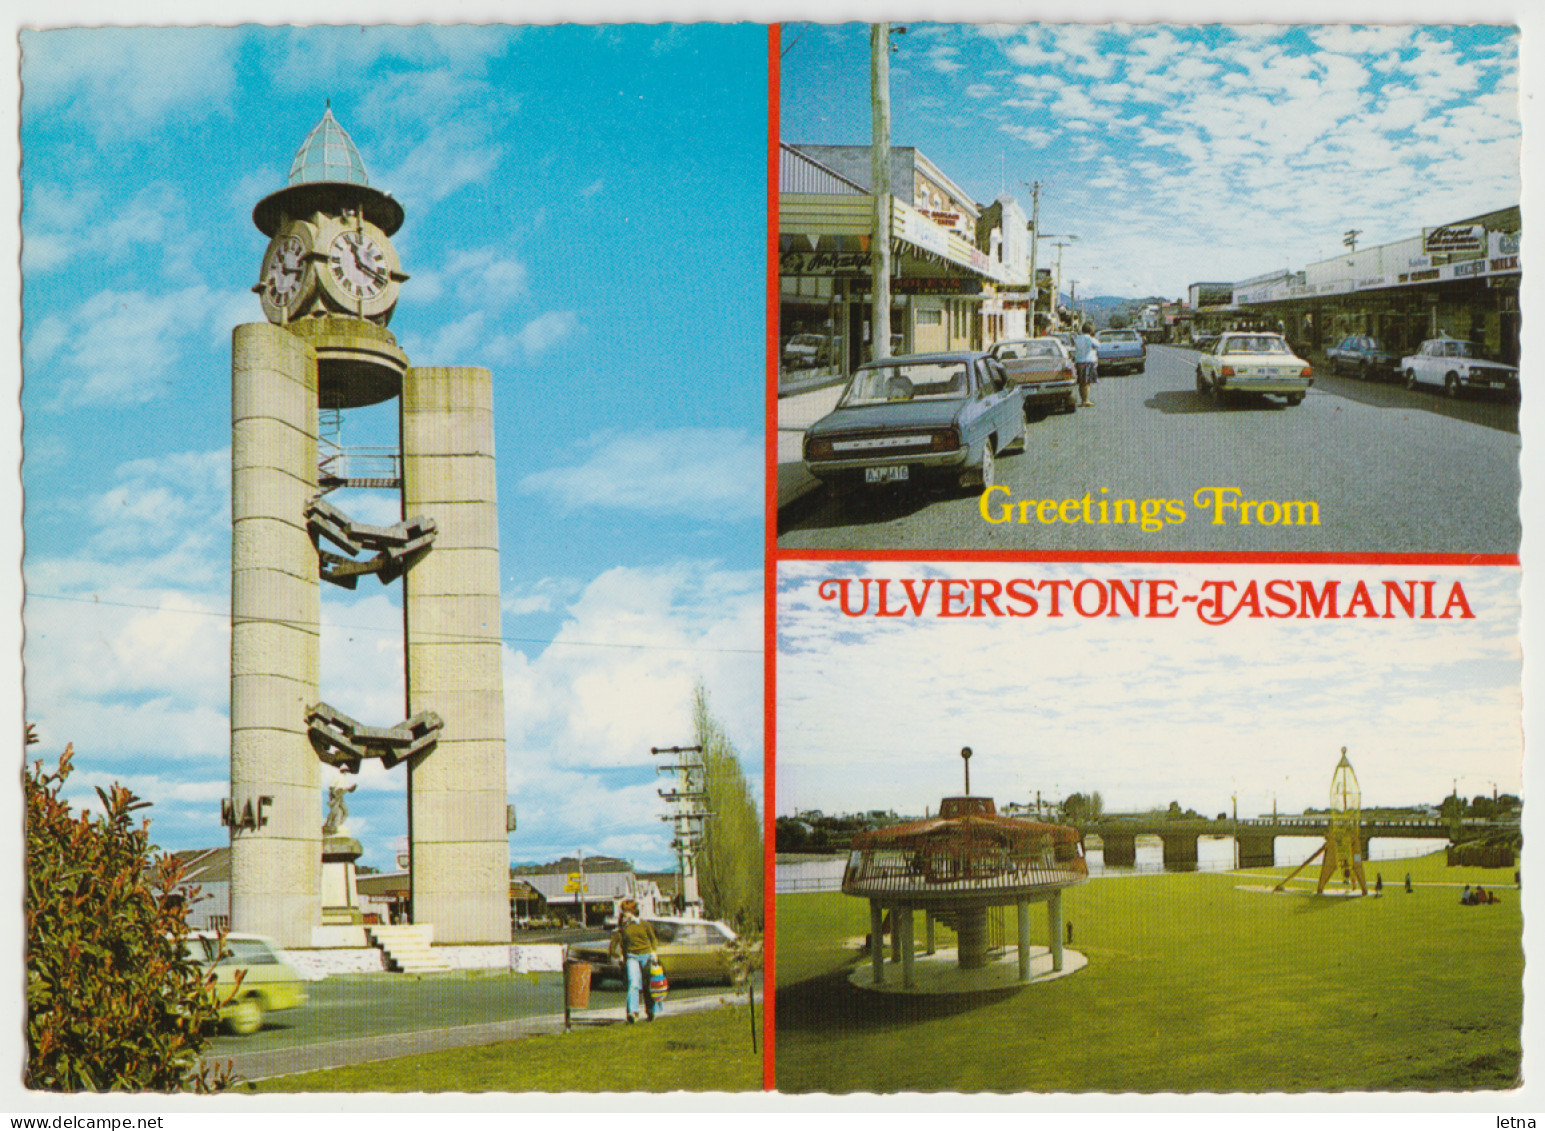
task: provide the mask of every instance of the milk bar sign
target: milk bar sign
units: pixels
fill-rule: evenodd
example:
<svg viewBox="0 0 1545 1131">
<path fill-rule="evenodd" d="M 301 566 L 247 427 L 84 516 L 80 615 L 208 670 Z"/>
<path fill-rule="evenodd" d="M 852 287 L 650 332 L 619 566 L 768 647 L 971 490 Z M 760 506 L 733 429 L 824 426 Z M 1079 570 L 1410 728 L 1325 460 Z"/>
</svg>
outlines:
<svg viewBox="0 0 1545 1131">
<path fill-rule="evenodd" d="M 1472 224 L 1468 225 L 1453 225 L 1423 229 L 1423 249 L 1425 255 L 1483 255 L 1487 248 L 1487 231 L 1482 225 Z"/>
</svg>

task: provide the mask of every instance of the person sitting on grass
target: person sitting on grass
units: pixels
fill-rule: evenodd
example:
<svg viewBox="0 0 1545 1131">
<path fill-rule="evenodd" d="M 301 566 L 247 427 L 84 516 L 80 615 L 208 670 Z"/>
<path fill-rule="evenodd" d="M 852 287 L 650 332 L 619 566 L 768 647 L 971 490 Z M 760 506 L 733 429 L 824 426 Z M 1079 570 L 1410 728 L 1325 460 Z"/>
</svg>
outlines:
<svg viewBox="0 0 1545 1131">
<path fill-rule="evenodd" d="M 641 995 L 648 1022 L 654 1020 L 657 1006 L 649 990 L 649 969 L 658 959 L 659 942 L 652 925 L 640 918 L 637 901 L 630 898 L 622 901 L 619 908 L 618 928 L 612 937 L 609 953 L 613 959 L 621 954 L 627 986 L 627 1020 L 630 1024 L 635 1022 L 640 1009 Z"/>
</svg>

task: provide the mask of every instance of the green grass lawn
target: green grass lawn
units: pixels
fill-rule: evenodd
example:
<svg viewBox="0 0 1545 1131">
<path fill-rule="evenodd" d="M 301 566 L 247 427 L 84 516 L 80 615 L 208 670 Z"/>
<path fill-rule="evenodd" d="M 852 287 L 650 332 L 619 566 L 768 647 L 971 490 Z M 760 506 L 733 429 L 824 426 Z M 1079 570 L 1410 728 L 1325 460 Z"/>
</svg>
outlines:
<svg viewBox="0 0 1545 1131">
<path fill-rule="evenodd" d="M 655 1022 L 576 1029 L 572 1032 L 265 1080 L 240 1089 L 261 1092 L 373 1092 L 678 1091 L 759 1091 L 762 1087 L 761 1052 L 752 1052 L 749 1009 L 743 1005 L 671 1016 L 668 1012 Z M 756 1022 L 762 1022 L 759 1001 Z"/>
<path fill-rule="evenodd" d="M 1384 873 L 1386 895 L 1379 899 L 1316 898 L 1240 892 L 1240 875 L 1172 874 L 1102 879 L 1065 893 L 1063 911 L 1090 966 L 1069 977 L 1034 987 L 965 997 L 901 998 L 853 989 L 845 977 L 858 955 L 843 942 L 868 931 L 867 904 L 839 894 L 792 895 L 777 900 L 777 1084 L 782 1091 L 1284 1091 L 1504 1089 L 1518 1085 L 1522 1009 L 1521 912 L 1511 870 L 1447 869 L 1440 855 L 1411 861 L 1380 861 L 1368 871 Z M 1416 884 L 1482 883 L 1505 901 L 1491 907 L 1461 908 L 1458 887 L 1421 887 L 1408 896 L 1401 885 L 1408 870 Z M 1032 940 L 1045 944 L 1045 911 L 1035 907 Z M 1255 873 L 1272 884 L 1287 868 Z"/>
</svg>

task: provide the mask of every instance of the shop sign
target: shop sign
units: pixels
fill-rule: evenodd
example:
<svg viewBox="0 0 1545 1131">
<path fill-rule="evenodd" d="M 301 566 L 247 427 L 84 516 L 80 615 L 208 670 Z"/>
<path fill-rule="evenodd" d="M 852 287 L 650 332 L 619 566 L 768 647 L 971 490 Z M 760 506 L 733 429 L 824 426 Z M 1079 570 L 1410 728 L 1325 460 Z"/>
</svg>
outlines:
<svg viewBox="0 0 1545 1131">
<path fill-rule="evenodd" d="M 1363 289 L 1380 288 L 1388 285 L 1389 281 L 1387 276 L 1381 275 L 1360 279 L 1356 285 L 1358 289 Z"/>
<path fill-rule="evenodd" d="M 872 270 L 873 256 L 871 252 L 802 251 L 786 251 L 780 256 L 780 274 L 794 276 L 831 276 L 852 274 L 859 275 Z"/>
<path fill-rule="evenodd" d="M 908 211 L 902 214 L 902 222 L 897 236 L 922 249 L 946 256 L 950 254 L 949 233 L 924 217 L 920 212 Z"/>
<path fill-rule="evenodd" d="M 1426 255 L 1484 255 L 1487 247 L 1487 231 L 1484 226 L 1477 224 L 1451 225 L 1423 229 L 1423 250 Z"/>
<path fill-rule="evenodd" d="M 1492 259 L 1489 263 L 1489 271 L 1494 272 L 1520 271 L 1519 259 L 1517 255 L 1511 255 L 1505 257 Z"/>
<path fill-rule="evenodd" d="M 974 295 L 982 293 L 982 283 L 979 279 L 957 278 L 905 277 L 892 279 L 892 293 L 899 295 Z"/>
<path fill-rule="evenodd" d="M 1399 275 L 1397 280 L 1401 283 L 1416 283 L 1437 280 L 1442 272 L 1437 268 L 1431 268 Z"/>
<path fill-rule="evenodd" d="M 1488 276 L 1487 282 L 1491 288 L 1514 289 L 1519 288 L 1521 276 L 1512 274 Z"/>
<path fill-rule="evenodd" d="M 1493 257 L 1515 256 L 1519 254 L 1521 239 L 1520 234 L 1515 232 L 1491 232 L 1490 237 L 1489 255 Z"/>
<path fill-rule="evenodd" d="M 1432 267 L 1431 259 L 1425 255 L 1420 257 L 1411 257 L 1408 261 L 1408 268 L 1412 270 L 1422 270 Z"/>
<path fill-rule="evenodd" d="M 1468 277 L 1483 274 L 1488 264 L 1483 258 L 1454 265 L 1452 272 L 1455 277 Z"/>
</svg>

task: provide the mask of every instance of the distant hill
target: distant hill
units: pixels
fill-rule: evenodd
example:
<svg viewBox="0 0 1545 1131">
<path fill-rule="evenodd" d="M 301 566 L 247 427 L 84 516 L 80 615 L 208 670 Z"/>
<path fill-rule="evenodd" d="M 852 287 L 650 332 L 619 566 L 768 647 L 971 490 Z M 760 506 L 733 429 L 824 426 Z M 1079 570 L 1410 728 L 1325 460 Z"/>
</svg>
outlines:
<svg viewBox="0 0 1545 1131">
<path fill-rule="evenodd" d="M 1108 328 L 1113 314 L 1122 314 L 1129 325 L 1133 323 L 1147 305 L 1171 301 L 1159 296 L 1136 298 L 1110 296 L 1078 297 L 1077 304 L 1079 310 L 1092 317 L 1097 329 Z M 1065 294 L 1059 301 L 1059 305 L 1066 305 L 1068 299 Z"/>
</svg>

